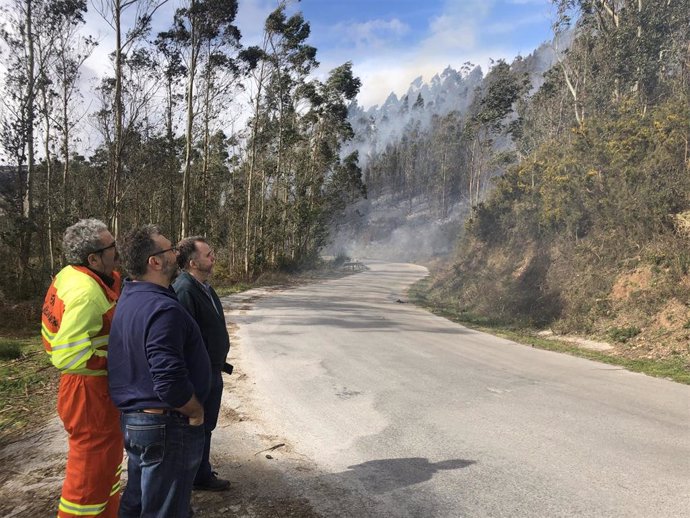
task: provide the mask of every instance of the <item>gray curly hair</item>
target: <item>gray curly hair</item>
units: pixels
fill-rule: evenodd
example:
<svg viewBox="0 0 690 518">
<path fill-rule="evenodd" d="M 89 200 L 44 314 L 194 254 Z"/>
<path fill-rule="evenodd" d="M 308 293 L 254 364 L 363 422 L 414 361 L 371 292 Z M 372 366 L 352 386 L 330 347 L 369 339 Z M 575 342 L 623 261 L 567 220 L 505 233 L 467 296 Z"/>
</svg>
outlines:
<svg viewBox="0 0 690 518">
<path fill-rule="evenodd" d="M 84 265 L 88 263 L 87 259 L 90 254 L 103 247 L 101 236 L 102 231 L 108 231 L 108 227 L 101 221 L 96 219 L 83 219 L 66 229 L 63 238 L 63 250 L 67 263 L 73 265 Z"/>
</svg>

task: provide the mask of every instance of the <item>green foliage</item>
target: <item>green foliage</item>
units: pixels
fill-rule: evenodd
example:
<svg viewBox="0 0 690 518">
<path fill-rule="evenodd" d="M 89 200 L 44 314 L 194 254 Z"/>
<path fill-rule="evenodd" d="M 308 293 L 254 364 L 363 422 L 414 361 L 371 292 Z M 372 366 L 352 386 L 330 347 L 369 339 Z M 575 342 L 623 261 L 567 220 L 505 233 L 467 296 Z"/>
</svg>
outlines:
<svg viewBox="0 0 690 518">
<path fill-rule="evenodd" d="M 458 261 L 468 284 L 488 283 L 476 290 L 486 311 L 502 312 L 502 307 L 513 308 L 513 318 L 524 319 L 527 313 L 534 319 L 577 318 L 582 329 L 582 317 L 591 318 L 605 314 L 607 306 L 593 301 L 604 299 L 619 261 L 674 230 L 672 215 L 690 208 L 690 178 L 683 160 L 689 113 L 687 102 L 670 100 L 641 114 L 634 103 L 623 103 L 613 115 L 592 119 L 586 128 L 571 133 L 565 141 L 543 143 L 531 156 L 509 169 L 496 183 L 494 190 L 486 201 L 476 206 L 467 224 L 467 240 L 475 240 L 478 245 L 464 244 Z M 555 251 L 545 255 L 538 282 L 517 285 L 514 276 L 521 258 L 526 252 L 528 242 L 536 242 L 538 247 Z M 678 277 L 687 271 L 688 253 L 685 246 L 666 248 L 666 260 Z M 522 304 L 519 299 L 538 300 L 545 291 L 554 294 L 563 304 L 545 306 L 553 310 L 545 315 L 539 304 Z M 491 258 L 500 255 L 515 258 L 506 266 L 493 268 Z M 479 271 L 475 270 L 477 245 L 483 251 L 486 262 Z M 493 276 L 493 281 L 477 281 L 488 276 Z"/>
<path fill-rule="evenodd" d="M 529 82 L 526 74 L 516 74 L 506 62 L 500 59 L 492 68 L 485 81 L 486 89 L 480 96 L 478 112 L 473 117 L 475 122 L 489 127 L 495 133 L 501 129 L 501 123 L 512 110 L 514 103 L 528 90 Z"/>
<path fill-rule="evenodd" d="M 14 341 L 10 341 L 5 339 L 0 338 L 0 360 L 8 360 L 17 359 L 21 357 L 21 344 Z"/>
<path fill-rule="evenodd" d="M 640 334 L 640 327 L 631 326 L 629 327 L 614 327 L 609 330 L 609 336 L 612 340 L 625 343 L 630 339 Z"/>
</svg>

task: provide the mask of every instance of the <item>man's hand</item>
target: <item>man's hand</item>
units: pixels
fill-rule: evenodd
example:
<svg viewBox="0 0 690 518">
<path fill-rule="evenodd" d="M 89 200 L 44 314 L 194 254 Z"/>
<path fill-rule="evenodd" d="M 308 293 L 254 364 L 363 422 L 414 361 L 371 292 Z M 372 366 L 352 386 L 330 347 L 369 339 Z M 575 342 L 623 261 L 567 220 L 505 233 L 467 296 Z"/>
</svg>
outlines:
<svg viewBox="0 0 690 518">
<path fill-rule="evenodd" d="M 201 426 L 204 422 L 204 411 L 203 407 L 198 400 L 194 394 L 187 403 L 181 407 L 175 409 L 188 417 L 190 425 L 195 426 Z"/>
<path fill-rule="evenodd" d="M 204 424 L 204 417 L 203 415 L 200 417 L 189 417 L 189 424 L 192 426 L 200 426 Z"/>
</svg>

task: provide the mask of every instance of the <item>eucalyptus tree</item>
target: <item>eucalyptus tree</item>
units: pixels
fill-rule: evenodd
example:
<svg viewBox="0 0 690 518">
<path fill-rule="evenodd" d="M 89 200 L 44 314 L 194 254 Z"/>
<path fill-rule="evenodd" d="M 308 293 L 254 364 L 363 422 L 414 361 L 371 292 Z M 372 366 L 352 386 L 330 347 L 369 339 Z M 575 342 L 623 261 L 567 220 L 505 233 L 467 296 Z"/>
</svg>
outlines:
<svg viewBox="0 0 690 518">
<path fill-rule="evenodd" d="M 148 49 L 143 47 L 132 50 L 123 61 L 121 112 L 115 108 L 116 79 L 112 77 L 104 77 L 96 90 L 101 106 L 92 116 L 96 128 L 101 132 L 105 149 L 109 155 L 107 171 L 102 175 L 110 180 L 106 185 L 99 185 L 99 200 L 111 199 L 114 187 L 113 166 L 113 149 L 127 149 L 120 157 L 120 175 L 117 179 L 117 211 L 112 213 L 112 205 L 106 205 L 105 209 L 106 213 L 117 215 L 118 226 L 122 224 L 130 216 L 124 208 L 131 205 L 132 199 L 140 189 L 152 189 L 151 184 L 142 183 L 139 175 L 142 169 L 133 157 L 140 156 L 138 148 L 144 145 L 151 139 L 158 139 L 163 133 L 165 115 L 156 101 L 163 86 L 156 76 L 157 71 L 154 57 Z M 118 146 L 117 118 L 119 114 L 126 114 Z M 104 212 L 102 206 L 98 212 Z"/>
<path fill-rule="evenodd" d="M 15 223 L 11 235 L 17 238 L 12 245 L 18 249 L 16 275 L 19 284 L 23 289 L 31 273 L 30 260 L 33 235 L 37 226 L 34 220 L 36 119 L 37 109 L 36 105 L 38 70 L 36 59 L 35 19 L 41 3 L 39 0 L 13 0 L 2 8 L 2 23 L 0 35 L 6 51 L 3 104 L 2 117 L 2 135 L 3 149 L 14 169 L 16 185 L 11 201 L 12 214 Z"/>
<path fill-rule="evenodd" d="M 154 61 L 158 77 L 162 78 L 164 94 L 164 116 L 165 140 L 167 152 L 160 166 L 168 173 L 163 183 L 167 188 L 166 203 L 168 207 L 166 218 L 168 222 L 167 235 L 174 237 L 179 235 L 178 217 L 180 204 L 178 198 L 179 185 L 178 174 L 180 167 L 180 161 L 179 141 L 176 135 L 177 125 L 181 123 L 178 107 L 184 100 L 184 88 L 183 84 L 186 71 L 182 58 L 175 43 L 167 39 L 156 38 L 156 54 Z"/>
<path fill-rule="evenodd" d="M 401 173 L 403 186 L 401 193 L 406 199 L 407 205 L 407 212 L 411 214 L 415 197 L 420 193 L 419 185 L 423 180 L 420 166 L 424 159 L 425 148 L 421 146 L 424 139 L 421 129 L 421 122 L 417 119 L 412 119 L 407 124 L 400 143 L 401 145 L 400 154 L 402 161 L 402 169 Z M 413 105 L 413 110 L 423 109 L 423 100 L 418 104 Z M 423 98 L 419 95 L 418 100 Z"/>
<path fill-rule="evenodd" d="M 52 69 L 51 74 L 58 97 L 59 107 L 59 112 L 56 116 L 55 126 L 60 138 L 60 154 L 62 162 L 62 210 L 63 224 L 67 223 L 69 219 L 78 215 L 69 205 L 72 181 L 71 158 L 74 138 L 73 131 L 82 121 L 86 114 L 86 109 L 79 106 L 81 93 L 78 87 L 82 66 L 89 57 L 97 44 L 93 37 L 81 35 L 79 31 L 80 20 L 76 16 L 67 18 L 56 33 L 55 49 L 55 59 L 52 63 Z"/>
<path fill-rule="evenodd" d="M 331 211 L 325 202 L 324 189 L 327 182 L 333 177 L 334 169 L 341 164 L 340 153 L 342 143 L 355 136 L 348 120 L 348 103 L 356 97 L 361 86 L 361 80 L 353 75 L 351 61 L 331 70 L 326 82 L 313 81 L 308 91 L 309 109 L 302 120 L 308 137 L 308 148 L 307 163 L 300 167 L 301 173 L 296 182 L 296 202 L 297 208 L 294 232 L 296 245 L 295 256 L 301 260 L 309 260 L 325 242 L 328 219 Z M 346 160 L 347 164 L 344 170 L 353 173 L 358 170 L 351 166 L 355 156 L 351 154 Z"/>
<path fill-rule="evenodd" d="M 88 55 L 94 43 L 89 37 L 80 37 L 77 33 L 80 26 L 84 24 L 84 14 L 87 8 L 85 0 L 45 0 L 37 5 L 37 16 L 34 24 L 37 79 L 38 109 L 43 127 L 43 161 L 46 176 L 43 194 L 45 213 L 42 228 L 46 228 L 47 253 L 42 255 L 49 260 L 49 267 L 45 269 L 52 275 L 55 270 L 55 262 L 53 242 L 53 234 L 56 217 L 53 201 L 54 195 L 56 147 L 59 140 L 64 163 L 62 176 L 63 186 L 61 193 L 63 200 L 59 205 L 63 210 L 63 221 L 68 194 L 65 184 L 69 165 L 69 141 L 70 127 L 75 123 L 70 119 L 71 101 L 79 74 L 79 68 Z"/>
<path fill-rule="evenodd" d="M 125 140 L 124 136 L 127 130 L 126 124 L 130 126 L 135 122 L 131 117 L 126 122 L 123 88 L 123 83 L 127 56 L 149 31 L 152 17 L 160 7 L 166 4 L 168 0 L 93 0 L 94 8 L 111 28 L 115 34 L 113 92 L 113 118 L 114 128 L 112 141 L 110 167 L 106 202 L 111 229 L 116 236 L 119 232 L 120 222 L 120 213 L 122 165 L 123 154 L 125 150 Z M 123 30 L 123 18 L 131 13 L 132 25 L 125 33 Z"/>
<path fill-rule="evenodd" d="M 368 194 L 367 187 L 363 179 L 362 170 L 359 164 L 359 151 L 353 151 L 336 163 L 327 179 L 324 191 L 325 202 L 327 209 L 326 213 L 330 219 L 327 224 L 333 223 L 337 226 L 343 214 L 344 209 L 361 198 L 367 198 Z"/>
<path fill-rule="evenodd" d="M 470 203 L 474 205 L 480 201 L 490 175 L 490 165 L 494 153 L 492 147 L 495 138 L 505 132 L 508 128 L 508 118 L 513 111 L 514 103 L 528 92 L 529 82 L 526 74 L 514 72 L 506 62 L 500 59 L 494 65 L 485 79 L 484 84 L 470 109 L 470 118 L 464 126 L 463 135 L 465 154 L 465 160 L 468 170 L 468 183 L 467 190 Z"/>
<path fill-rule="evenodd" d="M 432 159 L 426 161 L 434 168 L 426 177 L 426 182 L 430 190 L 429 201 L 434 203 L 441 218 L 447 218 L 452 193 L 457 192 L 461 179 L 461 173 L 464 169 L 460 154 L 460 145 L 463 121 L 458 113 L 452 112 L 444 116 L 436 117 L 432 122 L 432 128 L 428 138 L 429 142 L 428 148 Z"/>
<path fill-rule="evenodd" d="M 250 274 L 257 257 L 266 258 L 264 247 L 267 196 L 274 210 L 280 211 L 279 222 L 273 227 L 283 229 L 287 226 L 289 197 L 293 176 L 289 171 L 293 166 L 286 165 L 293 159 L 287 157 L 296 149 L 299 131 L 297 126 L 299 97 L 305 97 L 299 93 L 310 71 L 318 64 L 315 59 L 316 49 L 306 43 L 311 28 L 300 13 L 287 17 L 285 1 L 269 15 L 264 26 L 264 34 L 261 47 L 250 49 L 246 58 L 256 64 L 252 68 L 252 112 L 248 142 L 248 163 L 246 167 L 246 201 L 244 209 L 244 270 L 246 275 Z M 257 204 L 255 187 L 258 187 L 258 216 L 252 219 Z M 285 249 L 287 239 L 284 231 L 280 248 Z M 254 186 L 258 175 L 261 182 L 259 186 Z M 273 186 L 269 192 L 269 184 Z"/>
<path fill-rule="evenodd" d="M 290 203 L 290 193 L 296 177 L 295 165 L 296 156 L 304 141 L 299 125 L 301 105 L 305 99 L 306 80 L 310 72 L 318 65 L 315 48 L 307 43 L 311 28 L 299 12 L 287 18 L 283 4 L 269 16 L 266 22 L 268 53 L 271 73 L 266 85 L 265 108 L 267 113 L 266 142 L 270 142 L 270 152 L 261 171 L 260 202 L 256 239 L 262 249 L 266 248 L 264 235 L 268 217 L 273 221 L 272 230 L 271 256 L 274 260 L 277 253 L 284 256 L 287 252 L 286 245 Z M 266 215 L 267 202 L 277 214 Z"/>
<path fill-rule="evenodd" d="M 181 235 L 187 235 L 190 231 L 190 202 L 192 159 L 194 142 L 194 120 L 198 110 L 195 106 L 195 88 L 201 69 L 204 85 L 202 106 L 204 111 L 204 136 L 206 152 L 208 152 L 209 126 L 213 111 L 212 100 L 214 89 L 222 90 L 217 83 L 220 71 L 227 76 L 234 74 L 234 54 L 239 48 L 240 32 L 233 23 L 237 12 L 237 0 L 189 0 L 188 4 L 175 12 L 172 30 L 158 34 L 158 41 L 170 41 L 177 50 L 187 72 L 186 95 L 186 138 L 181 209 Z"/>
<path fill-rule="evenodd" d="M 263 133 L 266 117 L 262 109 L 265 84 L 269 75 L 269 66 L 267 57 L 268 31 L 264 30 L 263 47 L 251 47 L 247 49 L 246 56 L 255 64 L 251 68 L 252 90 L 250 94 L 252 109 L 252 114 L 249 122 L 248 149 L 246 161 L 242 169 L 246 171 L 244 184 L 245 200 L 243 217 L 244 227 L 243 237 L 244 245 L 242 249 L 244 275 L 249 276 L 253 265 L 250 260 L 256 255 L 249 249 L 252 242 L 251 221 L 251 216 L 253 209 L 253 188 L 255 172 L 258 163 L 260 149 L 265 148 Z"/>
<path fill-rule="evenodd" d="M 216 167 L 219 157 L 228 154 L 222 149 L 226 139 L 222 128 L 230 122 L 229 118 L 233 116 L 228 109 L 231 104 L 233 93 L 241 89 L 241 85 L 237 83 L 239 69 L 232 60 L 219 56 L 205 63 L 200 87 L 201 97 L 201 165 L 200 169 L 201 193 L 203 204 L 201 222 L 201 229 L 207 229 L 215 218 L 211 211 L 213 204 L 213 199 L 218 197 L 221 186 L 213 181 L 218 178 L 218 172 L 227 169 L 221 166 L 220 170 Z M 219 74 L 221 66 L 223 73 Z"/>
<path fill-rule="evenodd" d="M 687 45 L 679 42 L 687 41 L 690 31 L 690 2 L 686 0 L 655 2 L 647 0 L 551 0 L 557 8 L 557 17 L 554 25 L 557 35 L 574 27 L 576 36 L 573 46 L 560 59 L 560 64 L 567 87 L 572 96 L 578 125 L 584 126 L 586 109 L 599 111 L 601 106 L 613 106 L 625 99 L 636 99 L 643 115 L 650 102 L 655 103 L 664 93 L 665 77 L 681 76 L 684 58 L 687 54 Z M 612 97 L 615 103 L 608 102 Z"/>
</svg>

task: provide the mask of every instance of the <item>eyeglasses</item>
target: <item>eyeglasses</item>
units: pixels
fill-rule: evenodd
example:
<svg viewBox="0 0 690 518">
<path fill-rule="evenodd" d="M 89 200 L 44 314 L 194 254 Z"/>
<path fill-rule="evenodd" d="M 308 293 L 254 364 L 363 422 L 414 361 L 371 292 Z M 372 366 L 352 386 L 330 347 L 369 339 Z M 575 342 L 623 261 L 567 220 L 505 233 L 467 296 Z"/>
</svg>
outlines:
<svg viewBox="0 0 690 518">
<path fill-rule="evenodd" d="M 90 253 L 95 254 L 101 254 L 107 250 L 116 247 L 116 241 L 114 241 L 109 245 L 107 246 L 96 250 Z"/>
<path fill-rule="evenodd" d="M 148 258 L 158 255 L 163 254 L 167 252 L 171 251 L 174 253 L 178 252 L 177 251 L 177 247 L 175 246 L 173 246 L 167 249 L 161 250 L 149 255 Z"/>
</svg>

